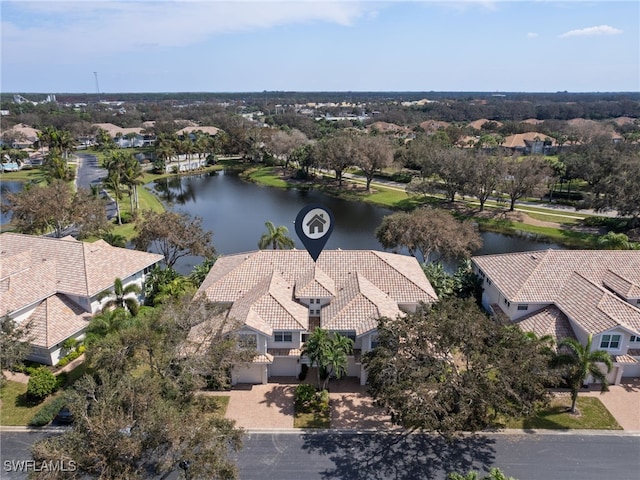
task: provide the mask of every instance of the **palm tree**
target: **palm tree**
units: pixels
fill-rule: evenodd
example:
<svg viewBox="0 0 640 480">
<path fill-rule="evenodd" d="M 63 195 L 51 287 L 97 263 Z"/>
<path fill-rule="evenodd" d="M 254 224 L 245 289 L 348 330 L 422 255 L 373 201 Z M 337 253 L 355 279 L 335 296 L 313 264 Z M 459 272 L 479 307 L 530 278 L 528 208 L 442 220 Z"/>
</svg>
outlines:
<svg viewBox="0 0 640 480">
<path fill-rule="evenodd" d="M 130 317 L 124 309 L 120 308 L 118 308 L 111 310 L 102 312 L 92 318 L 87 328 L 87 343 L 91 344 L 95 339 L 103 337 L 109 334 L 120 330 L 127 325 Z"/>
<path fill-rule="evenodd" d="M 128 186 L 131 203 L 131 211 L 139 209 L 138 186 L 143 184 L 144 173 L 140 164 L 131 154 L 125 160 L 123 167 L 123 183 Z"/>
<path fill-rule="evenodd" d="M 608 387 L 607 374 L 613 369 L 613 365 L 610 354 L 603 350 L 598 350 L 592 351 L 592 335 L 589 335 L 586 346 L 584 346 L 576 340 L 572 338 L 566 338 L 558 343 L 558 350 L 559 352 L 554 360 L 555 365 L 566 368 L 565 377 L 571 391 L 571 398 L 572 402 L 570 410 L 574 414 L 579 391 L 588 377 L 592 377 L 601 384 L 601 392 L 608 391 Z M 603 372 L 599 364 L 604 364 L 607 369 L 606 373 Z"/>
<path fill-rule="evenodd" d="M 131 294 L 138 294 L 142 291 L 139 286 L 135 284 L 130 284 L 124 287 L 121 278 L 116 278 L 114 282 L 114 288 L 113 292 L 108 290 L 101 293 L 97 298 L 100 301 L 105 298 L 109 298 L 105 303 L 102 310 L 104 312 L 110 311 L 114 309 L 122 309 L 134 316 L 137 315 L 139 309 L 139 305 L 135 297 L 132 297 Z"/>
<path fill-rule="evenodd" d="M 267 232 L 262 235 L 258 243 L 259 249 L 265 249 L 271 246 L 273 250 L 280 249 L 292 249 L 294 246 L 294 241 L 288 234 L 288 228 L 285 226 L 280 226 L 276 227 L 271 221 L 266 221 L 265 225 L 267 228 Z"/>
<path fill-rule="evenodd" d="M 334 332 L 330 332 L 320 328 L 316 328 L 309 336 L 302 349 L 301 356 L 308 356 L 311 367 L 317 366 L 317 373 L 318 387 L 322 379 L 322 390 L 326 389 L 331 375 L 335 375 L 338 379 L 347 373 L 348 358 L 346 357 L 353 351 L 353 341 L 349 338 Z"/>
<path fill-rule="evenodd" d="M 105 180 L 102 181 L 104 185 L 112 190 L 114 194 L 114 199 L 116 207 L 116 214 L 118 222 L 118 225 L 122 225 L 122 220 L 119 201 L 122 197 L 122 191 L 121 186 L 122 180 L 120 171 L 113 171 L 108 174 Z"/>
</svg>

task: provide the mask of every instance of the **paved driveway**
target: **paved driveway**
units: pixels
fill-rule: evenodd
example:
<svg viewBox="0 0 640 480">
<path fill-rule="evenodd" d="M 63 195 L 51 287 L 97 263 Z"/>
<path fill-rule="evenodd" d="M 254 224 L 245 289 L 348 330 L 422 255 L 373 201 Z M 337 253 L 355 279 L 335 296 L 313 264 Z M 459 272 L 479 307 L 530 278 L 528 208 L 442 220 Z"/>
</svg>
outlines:
<svg viewBox="0 0 640 480">
<path fill-rule="evenodd" d="M 225 417 L 236 421 L 237 426 L 247 429 L 293 429 L 294 411 L 294 390 L 299 382 L 285 378 L 272 378 L 268 385 L 237 385 L 229 392 L 207 392 L 206 395 L 228 395 L 230 399 Z M 365 393 L 365 387 L 360 386 L 357 380 L 349 378 L 331 382 L 329 386 L 331 403 L 331 427 L 337 429 L 379 430 L 391 427 L 389 417 L 372 404 L 370 397 Z"/>
<path fill-rule="evenodd" d="M 226 417 L 236 421 L 237 426 L 247 429 L 293 429 L 294 409 L 293 405 L 295 388 L 299 381 L 284 378 L 271 378 L 272 382 L 266 385 L 238 385 L 229 392 L 209 392 L 208 395 L 228 395 L 230 399 Z M 392 424 L 388 415 L 378 407 L 374 406 L 364 387 L 359 384 L 357 379 L 347 378 L 337 381 L 333 381 L 329 384 L 331 404 L 331 427 L 335 429 L 380 430 L 397 428 Z M 640 432 L 640 378 L 623 385 L 611 386 L 609 392 L 602 394 L 595 388 L 579 394 L 598 397 L 626 431 Z"/>
<path fill-rule="evenodd" d="M 599 398 L 612 415 L 613 415 L 624 430 L 629 431 L 640 432 L 640 378 L 625 381 L 625 384 L 610 386 L 608 392 L 600 393 L 599 388 L 592 386 L 588 392 L 580 392 L 579 395 L 588 396 L 593 396 Z"/>
</svg>

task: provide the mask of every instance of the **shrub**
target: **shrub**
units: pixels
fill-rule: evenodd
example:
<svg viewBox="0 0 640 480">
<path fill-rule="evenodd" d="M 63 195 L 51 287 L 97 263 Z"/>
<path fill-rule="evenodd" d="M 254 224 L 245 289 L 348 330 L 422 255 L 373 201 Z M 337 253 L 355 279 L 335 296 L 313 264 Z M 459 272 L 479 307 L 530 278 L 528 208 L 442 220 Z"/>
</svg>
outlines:
<svg viewBox="0 0 640 480">
<path fill-rule="evenodd" d="M 313 385 L 305 384 L 301 384 L 296 387 L 295 394 L 295 405 L 298 407 L 303 407 L 308 405 L 315 399 L 316 395 L 316 389 Z"/>
<path fill-rule="evenodd" d="M 56 390 L 65 386 L 67 382 L 68 376 L 66 372 L 62 372 L 55 376 L 56 378 Z"/>
<path fill-rule="evenodd" d="M 29 422 L 29 426 L 43 426 L 48 424 L 53 421 L 57 414 L 60 410 L 65 404 L 65 398 L 62 396 L 52 400 L 52 401 L 43 405 Z"/>
<path fill-rule="evenodd" d="M 49 369 L 45 367 L 40 367 L 33 372 L 29 379 L 27 389 L 27 394 L 31 399 L 42 400 L 55 391 L 57 386 L 57 379 Z"/>
<path fill-rule="evenodd" d="M 316 396 L 317 402 L 317 406 L 320 411 L 325 411 L 329 409 L 329 402 L 330 400 L 329 391 L 325 389 L 320 392 L 318 392 Z"/>
</svg>

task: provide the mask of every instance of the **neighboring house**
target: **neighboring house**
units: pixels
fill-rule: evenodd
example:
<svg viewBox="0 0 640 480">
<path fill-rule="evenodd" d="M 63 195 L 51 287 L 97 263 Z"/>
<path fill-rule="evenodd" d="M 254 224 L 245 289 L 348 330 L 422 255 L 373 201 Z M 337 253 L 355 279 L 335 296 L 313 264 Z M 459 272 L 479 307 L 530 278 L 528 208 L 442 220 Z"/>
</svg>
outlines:
<svg viewBox="0 0 640 480">
<path fill-rule="evenodd" d="M 416 259 L 408 256 L 368 250 L 364 251 L 331 250 L 322 252 L 315 264 L 305 250 L 262 250 L 253 252 L 227 256 L 218 259 L 198 291 L 211 301 L 228 307 L 224 315 L 242 324 L 240 332 L 242 340 L 256 346 L 258 354 L 252 363 L 235 369 L 232 373 L 232 383 L 267 383 L 269 378 L 275 376 L 296 377 L 301 370 L 301 364 L 309 362 L 307 358 L 301 358 L 301 350 L 308 334 L 318 327 L 337 332 L 354 340 L 354 354 L 349 358 L 347 375 L 359 377 L 362 384 L 366 383 L 366 372 L 361 363 L 361 354 L 373 348 L 377 340 L 377 319 L 384 316 L 393 318 L 406 312 L 414 312 L 421 302 L 431 303 L 437 300 L 436 294 Z M 192 341 L 198 341 L 198 331 L 202 328 L 197 326 L 192 331 Z"/>
<path fill-rule="evenodd" d="M 24 124 L 20 123 L 2 133 L 2 140 L 0 140 L 0 145 L 8 144 L 9 147 L 18 149 L 31 148 L 38 140 L 38 135 L 40 131 Z"/>
<path fill-rule="evenodd" d="M 201 132 L 210 136 L 213 137 L 218 134 L 221 130 L 219 128 L 212 126 L 187 126 L 177 131 L 175 135 L 182 136 L 188 135 L 191 140 L 195 140 L 196 134 L 197 132 Z"/>
<path fill-rule="evenodd" d="M 105 130 L 120 148 L 136 148 L 153 145 L 155 139 L 154 135 L 143 133 L 143 128 L 126 128 L 120 127 L 111 123 L 96 123 L 91 125 L 99 129 Z"/>
<path fill-rule="evenodd" d="M 31 339 L 32 351 L 28 359 L 53 366 L 58 362 L 63 342 L 70 338 L 82 338 L 91 316 L 100 310 L 105 300 L 99 301 L 97 295 L 113 288 L 115 278 L 120 278 L 125 286 L 134 283 L 142 287 L 146 272 L 163 259 L 161 255 L 114 247 L 101 240 L 91 243 L 78 241 L 70 237 L 59 239 L 10 233 L 5 233 L 0 236 L 0 316 L 8 315 L 19 324 L 26 322 L 31 324 Z"/>
<path fill-rule="evenodd" d="M 576 250 L 547 250 L 473 257 L 474 270 L 483 280 L 483 305 L 490 311 L 497 314 L 502 313 L 524 330 L 533 332 L 539 336 L 550 335 L 557 341 L 567 337 L 572 337 L 585 345 L 589 336 L 593 335 L 593 348 L 608 351 L 615 365 L 607 380 L 616 385 L 623 377 L 640 377 L 640 251 Z"/>
<path fill-rule="evenodd" d="M 501 146 L 515 153 L 534 154 L 542 154 L 546 155 L 554 153 L 557 149 L 557 145 L 555 139 L 538 132 L 527 132 L 525 133 L 511 135 L 505 138 Z"/>
</svg>

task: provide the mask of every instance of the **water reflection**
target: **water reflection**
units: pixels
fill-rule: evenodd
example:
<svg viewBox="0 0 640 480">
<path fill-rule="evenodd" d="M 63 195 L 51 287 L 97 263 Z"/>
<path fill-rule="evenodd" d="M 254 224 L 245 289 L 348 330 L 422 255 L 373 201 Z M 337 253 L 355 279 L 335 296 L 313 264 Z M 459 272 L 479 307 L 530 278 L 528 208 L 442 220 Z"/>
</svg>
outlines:
<svg viewBox="0 0 640 480">
<path fill-rule="evenodd" d="M 295 235 L 293 222 L 299 210 L 310 203 L 320 203 L 332 210 L 336 223 L 334 231 L 325 248 L 330 249 L 383 249 L 375 237 L 375 231 L 384 216 L 393 212 L 389 209 L 362 202 L 354 202 L 328 196 L 316 190 L 295 188 L 281 189 L 266 187 L 244 181 L 235 174 L 228 172 L 218 172 L 211 174 L 172 178 L 152 187 L 162 192 L 161 197 L 171 209 L 202 217 L 204 227 L 214 232 L 213 243 L 219 254 L 230 254 L 256 250 L 258 241 L 265 229 L 264 222 L 270 221 L 277 225 L 284 225 L 288 227 L 296 248 L 304 248 Z M 476 254 L 491 254 L 562 247 L 533 239 L 508 236 L 487 232 L 482 234 L 485 245 Z M 178 265 L 179 271 L 187 273 L 195 265 L 201 262 L 199 258 L 186 258 Z"/>
</svg>

